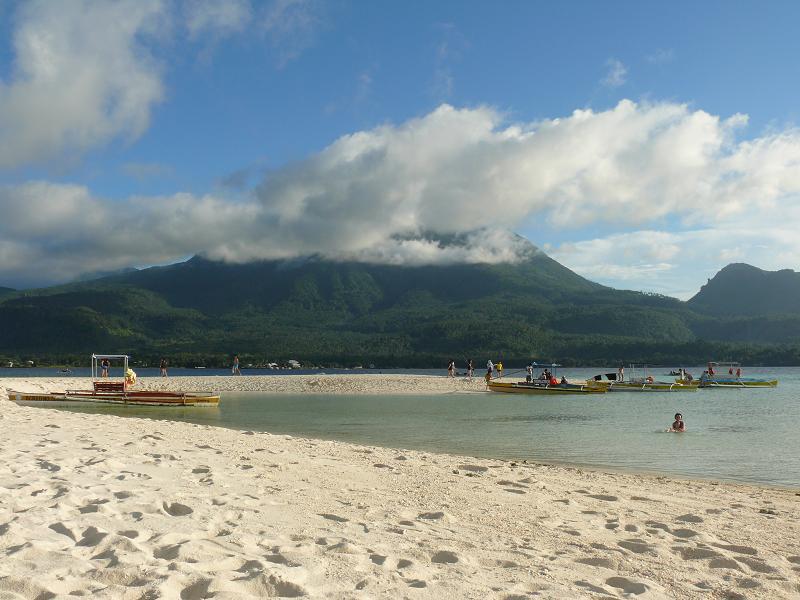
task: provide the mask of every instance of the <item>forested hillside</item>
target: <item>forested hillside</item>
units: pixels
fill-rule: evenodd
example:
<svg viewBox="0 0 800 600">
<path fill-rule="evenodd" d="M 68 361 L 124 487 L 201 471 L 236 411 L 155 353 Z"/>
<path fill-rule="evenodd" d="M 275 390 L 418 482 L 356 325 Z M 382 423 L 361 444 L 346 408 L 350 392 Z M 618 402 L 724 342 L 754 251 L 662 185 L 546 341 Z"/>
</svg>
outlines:
<svg viewBox="0 0 800 600">
<path fill-rule="evenodd" d="M 800 337 L 800 315 L 716 314 L 711 283 L 689 303 L 666 297 L 611 289 L 586 280 L 532 247 L 522 263 L 407 267 L 315 260 L 230 265 L 196 257 L 184 263 L 124 273 L 87 282 L 14 293 L 0 299 L 0 357 L 36 357 L 40 360 L 74 361 L 91 352 L 125 352 L 152 359 L 165 353 L 186 364 L 223 364 L 233 352 L 257 362 L 295 358 L 318 364 L 374 363 L 385 366 L 436 366 L 449 359 L 482 361 L 489 357 L 520 361 L 536 358 L 582 364 L 639 361 L 670 363 L 701 362 L 710 358 L 739 358 L 775 364 L 796 364 Z"/>
</svg>

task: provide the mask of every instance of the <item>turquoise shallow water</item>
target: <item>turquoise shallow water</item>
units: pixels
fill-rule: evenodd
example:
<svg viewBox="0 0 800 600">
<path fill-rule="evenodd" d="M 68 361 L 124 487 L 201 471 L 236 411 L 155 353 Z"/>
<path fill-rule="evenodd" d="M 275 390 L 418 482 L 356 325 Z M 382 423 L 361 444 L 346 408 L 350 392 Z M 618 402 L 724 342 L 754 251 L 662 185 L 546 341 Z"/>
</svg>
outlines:
<svg viewBox="0 0 800 600">
<path fill-rule="evenodd" d="M 701 390 L 695 393 L 620 393 L 597 396 L 556 397 L 474 393 L 427 396 L 345 396 L 241 394 L 225 393 L 218 409 L 127 407 L 82 404 L 63 406 L 67 410 L 166 419 L 383 446 L 495 458 L 576 464 L 625 470 L 660 472 L 685 476 L 800 487 L 800 368 L 779 368 L 750 371 L 748 375 L 771 375 L 781 379 L 777 389 L 725 390 Z M 689 430 L 683 434 L 665 433 L 675 412 L 682 412 Z M 587 376 L 591 370 L 566 370 L 567 377 Z"/>
</svg>

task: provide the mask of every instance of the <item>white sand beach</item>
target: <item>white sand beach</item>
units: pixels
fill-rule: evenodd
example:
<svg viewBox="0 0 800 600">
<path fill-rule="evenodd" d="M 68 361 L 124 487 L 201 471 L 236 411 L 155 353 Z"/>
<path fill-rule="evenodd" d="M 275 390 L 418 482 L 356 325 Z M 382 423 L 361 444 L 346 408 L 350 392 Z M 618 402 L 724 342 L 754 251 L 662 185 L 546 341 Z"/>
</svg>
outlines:
<svg viewBox="0 0 800 600">
<path fill-rule="evenodd" d="M 390 598 L 800 598 L 800 491 L 638 474 L 607 473 L 568 467 L 499 461 L 378 448 L 173 422 L 73 413 L 23 406 L 5 400 L 5 390 L 44 391 L 86 386 L 86 379 L 0 379 L 0 599 L 87 596 L 102 598 L 252 598 L 277 597 Z M 382 375 L 172 378 L 141 380 L 144 389 L 350 393 L 430 393 L 484 389 L 482 380 Z"/>
<path fill-rule="evenodd" d="M 167 391 L 171 390 L 229 392 L 296 393 L 353 394 L 431 394 L 476 391 L 485 391 L 486 387 L 483 377 L 479 376 L 469 379 L 464 377 L 450 378 L 445 376 L 390 374 L 329 375 L 322 373 L 316 375 L 221 376 L 177 377 L 140 377 L 134 389 Z M 38 378 L 0 378 L 0 386 L 17 391 L 63 391 L 67 389 L 91 389 L 91 378 L 67 377 Z"/>
</svg>

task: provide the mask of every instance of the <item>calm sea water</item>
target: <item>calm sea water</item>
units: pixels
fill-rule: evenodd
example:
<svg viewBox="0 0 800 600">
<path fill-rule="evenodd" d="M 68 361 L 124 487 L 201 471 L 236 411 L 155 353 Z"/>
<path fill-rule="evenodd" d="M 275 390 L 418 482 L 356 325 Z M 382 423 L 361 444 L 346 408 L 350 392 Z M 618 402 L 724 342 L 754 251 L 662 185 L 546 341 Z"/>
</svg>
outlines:
<svg viewBox="0 0 800 600">
<path fill-rule="evenodd" d="M 625 470 L 660 472 L 685 476 L 800 487 L 800 368 L 749 369 L 746 375 L 776 377 L 781 381 L 776 389 L 714 389 L 688 393 L 619 393 L 596 396 L 556 397 L 474 393 L 427 396 L 356 396 L 224 394 L 219 409 L 195 408 L 124 407 L 82 404 L 43 409 L 100 413 L 173 420 L 374 445 L 495 458 L 576 464 Z M 675 412 L 682 412 L 689 430 L 683 434 L 665 433 Z M 564 369 L 568 378 L 583 378 L 602 370 L 594 369 Z M 652 374 L 666 380 L 665 370 L 652 370 Z"/>
</svg>

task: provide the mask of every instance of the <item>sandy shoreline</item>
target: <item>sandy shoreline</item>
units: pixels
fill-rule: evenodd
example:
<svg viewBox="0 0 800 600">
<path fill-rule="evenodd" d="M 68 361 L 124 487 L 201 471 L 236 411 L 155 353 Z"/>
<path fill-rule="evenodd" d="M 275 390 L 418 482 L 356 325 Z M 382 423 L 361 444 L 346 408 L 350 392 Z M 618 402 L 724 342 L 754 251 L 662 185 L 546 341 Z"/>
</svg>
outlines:
<svg viewBox="0 0 800 600">
<path fill-rule="evenodd" d="M 561 598 L 606 597 L 671 598 L 800 598 L 800 491 L 635 474 L 609 473 L 559 466 L 535 465 L 361 446 L 173 422 L 52 411 L 0 402 L 0 598 L 28 598 L 94 594 L 110 598 L 233 598 L 287 596 L 366 598 Z M 467 391 L 448 378 L 393 376 L 189 377 L 197 390 L 399 394 L 400 387 L 428 394 Z M 21 391 L 47 390 L 65 379 L 3 380 L 0 385 Z M 141 382 L 148 389 L 178 389 L 187 381 L 148 379 Z"/>
<path fill-rule="evenodd" d="M 346 375 L 342 374 L 327 375 L 322 373 L 313 375 L 230 376 L 140 377 L 134 389 L 230 392 L 302 393 L 349 394 L 434 394 L 460 392 L 485 391 L 486 387 L 482 377 L 467 378 L 463 377 L 451 378 L 444 376 L 389 374 L 385 375 L 373 374 Z M 0 378 L 0 387 L 18 391 L 63 391 L 67 389 L 91 389 L 91 379 L 87 377 L 41 377 L 21 378 Z"/>
</svg>

